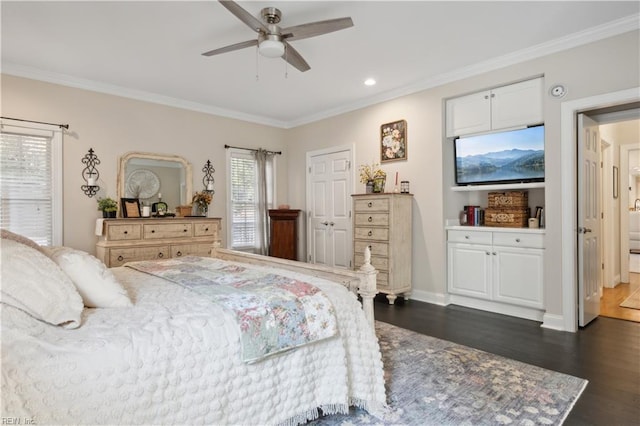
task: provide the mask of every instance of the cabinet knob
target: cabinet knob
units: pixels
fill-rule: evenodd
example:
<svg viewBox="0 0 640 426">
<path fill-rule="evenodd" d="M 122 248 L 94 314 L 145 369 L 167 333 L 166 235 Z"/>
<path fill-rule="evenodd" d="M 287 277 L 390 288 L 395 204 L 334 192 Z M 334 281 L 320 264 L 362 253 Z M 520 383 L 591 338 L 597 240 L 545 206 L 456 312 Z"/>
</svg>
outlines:
<svg viewBox="0 0 640 426">
<path fill-rule="evenodd" d="M 187 229 L 183 229 L 183 233 L 185 233 L 189 231 Z"/>
<path fill-rule="evenodd" d="M 209 231 L 209 229 L 207 226 L 205 229 L 205 232 Z"/>
<path fill-rule="evenodd" d="M 123 261 L 124 259 L 122 255 L 119 255 L 117 259 L 119 261 Z"/>
<path fill-rule="evenodd" d="M 152 228 L 151 233 L 155 233 L 155 229 L 153 229 Z"/>
<path fill-rule="evenodd" d="M 372 202 L 368 202 L 368 207 L 372 207 Z"/>
<path fill-rule="evenodd" d="M 178 257 L 182 256 L 182 252 L 180 251 L 179 250 L 176 254 L 177 258 Z"/>
<path fill-rule="evenodd" d="M 486 252 L 485 251 L 486 255 L 490 255 L 490 252 Z"/>
<path fill-rule="evenodd" d="M 159 258 L 163 258 L 164 254 L 161 252 L 159 252 L 158 255 Z"/>
<path fill-rule="evenodd" d="M 125 230 L 124 233 L 126 236 L 128 233 L 128 231 Z"/>
<path fill-rule="evenodd" d="M 372 216 L 368 217 L 368 222 L 372 222 L 372 217 L 370 217 Z"/>
<path fill-rule="evenodd" d="M 370 238 L 372 235 L 372 230 L 369 230 L 368 235 Z"/>
<path fill-rule="evenodd" d="M 471 238 L 467 235 L 466 234 L 464 238 L 468 240 L 469 239 Z"/>
<path fill-rule="evenodd" d="M 521 242 L 520 238 L 516 238 L 515 241 L 519 243 L 520 242 Z"/>
<path fill-rule="evenodd" d="M 490 96 L 486 95 L 485 94 L 484 99 L 488 99 L 489 97 Z"/>
<path fill-rule="evenodd" d="M 495 252 L 492 253 L 494 256 L 498 254 Z"/>
</svg>

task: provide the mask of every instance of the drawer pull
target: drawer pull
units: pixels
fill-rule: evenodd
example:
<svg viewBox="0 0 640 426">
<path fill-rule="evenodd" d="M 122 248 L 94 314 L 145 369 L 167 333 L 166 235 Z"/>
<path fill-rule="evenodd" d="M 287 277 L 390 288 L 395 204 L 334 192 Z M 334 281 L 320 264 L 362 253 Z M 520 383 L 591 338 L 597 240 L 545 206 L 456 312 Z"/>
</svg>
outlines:
<svg viewBox="0 0 640 426">
<path fill-rule="evenodd" d="M 465 239 L 467 239 L 467 240 L 471 238 L 467 235 L 465 235 Z"/>
<path fill-rule="evenodd" d="M 371 216 L 369 217 L 368 218 L 368 222 L 372 222 L 372 220 L 373 220 Z"/>
<path fill-rule="evenodd" d="M 178 257 L 182 256 L 182 252 L 180 251 L 179 250 L 176 254 L 177 258 Z"/>
<path fill-rule="evenodd" d="M 128 234 L 128 231 L 125 230 L 123 233 L 126 235 Z"/>
<path fill-rule="evenodd" d="M 184 234 L 185 233 L 189 231 L 187 229 L 183 229 Z"/>
<path fill-rule="evenodd" d="M 516 238 L 515 241 L 519 243 L 520 242 L 521 242 L 520 238 Z"/>
<path fill-rule="evenodd" d="M 164 254 L 161 252 L 158 253 L 158 258 L 163 258 Z"/>
<path fill-rule="evenodd" d="M 368 207 L 371 208 L 372 206 L 372 202 L 368 202 Z"/>
<path fill-rule="evenodd" d="M 371 237 L 372 236 L 372 232 L 371 229 L 368 233 L 368 236 Z"/>
<path fill-rule="evenodd" d="M 205 232 L 209 231 L 209 230 L 208 226 L 206 229 L 205 227 Z"/>
<path fill-rule="evenodd" d="M 123 261 L 124 259 L 122 255 L 119 255 L 117 259 L 119 261 Z"/>
<path fill-rule="evenodd" d="M 152 232 L 150 233 L 155 233 L 155 229 L 154 229 L 150 231 Z"/>
</svg>

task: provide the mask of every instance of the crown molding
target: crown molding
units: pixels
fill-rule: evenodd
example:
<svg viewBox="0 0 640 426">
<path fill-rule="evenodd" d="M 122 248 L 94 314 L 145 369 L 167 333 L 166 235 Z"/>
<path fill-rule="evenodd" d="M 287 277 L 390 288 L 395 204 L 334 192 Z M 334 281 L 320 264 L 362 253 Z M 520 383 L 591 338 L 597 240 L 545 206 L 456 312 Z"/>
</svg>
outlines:
<svg viewBox="0 0 640 426">
<path fill-rule="evenodd" d="M 209 105 L 128 88 L 46 71 L 35 68 L 12 63 L 2 62 L 1 73 L 92 91 L 153 103 L 245 121 L 279 128 L 288 129 L 307 124 L 429 89 L 533 59 L 548 55 L 632 31 L 640 29 L 640 14 L 635 14 L 554 40 L 536 45 L 522 50 L 468 66 L 426 79 L 417 83 L 392 90 L 345 105 L 289 121 L 279 121 L 268 117 L 253 115 Z"/>
</svg>

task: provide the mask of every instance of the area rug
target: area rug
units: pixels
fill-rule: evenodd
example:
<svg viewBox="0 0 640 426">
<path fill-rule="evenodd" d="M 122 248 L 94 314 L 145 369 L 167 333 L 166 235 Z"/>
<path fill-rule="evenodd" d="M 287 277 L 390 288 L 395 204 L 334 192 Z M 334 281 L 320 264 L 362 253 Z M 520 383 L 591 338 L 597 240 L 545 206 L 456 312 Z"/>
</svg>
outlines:
<svg viewBox="0 0 640 426">
<path fill-rule="evenodd" d="M 359 409 L 352 409 L 349 415 L 332 415 L 323 417 L 311 423 L 317 425 L 502 425 L 558 425 L 562 423 L 587 385 L 586 380 L 519 362 L 377 321 L 376 328 L 380 343 L 385 370 L 388 409 L 383 418 L 376 418 Z"/>
<path fill-rule="evenodd" d="M 640 288 L 638 288 L 618 306 L 622 307 L 636 309 L 640 310 Z"/>
</svg>

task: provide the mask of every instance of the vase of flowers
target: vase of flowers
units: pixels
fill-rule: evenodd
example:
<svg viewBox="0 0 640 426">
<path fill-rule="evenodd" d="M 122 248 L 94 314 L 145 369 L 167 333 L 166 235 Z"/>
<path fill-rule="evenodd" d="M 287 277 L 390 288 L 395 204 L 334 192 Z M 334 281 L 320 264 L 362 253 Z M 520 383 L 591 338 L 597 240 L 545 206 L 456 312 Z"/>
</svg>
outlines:
<svg viewBox="0 0 640 426">
<path fill-rule="evenodd" d="M 386 174 L 380 167 L 380 163 L 375 163 L 371 164 L 367 164 L 359 166 L 360 181 L 366 185 L 366 193 L 377 193 L 384 192 L 384 187 L 386 179 Z"/>
<path fill-rule="evenodd" d="M 212 195 L 206 191 L 201 192 L 197 192 L 193 195 L 192 199 L 193 207 L 193 214 L 197 216 L 207 216 L 208 212 L 208 207 L 212 200 Z"/>
</svg>

